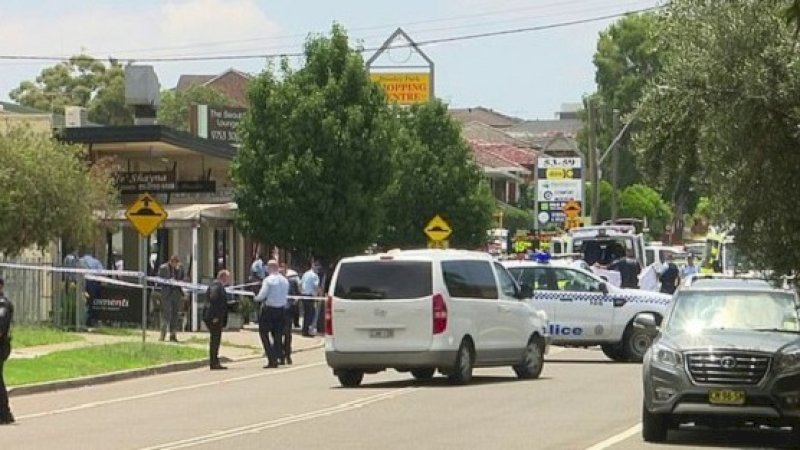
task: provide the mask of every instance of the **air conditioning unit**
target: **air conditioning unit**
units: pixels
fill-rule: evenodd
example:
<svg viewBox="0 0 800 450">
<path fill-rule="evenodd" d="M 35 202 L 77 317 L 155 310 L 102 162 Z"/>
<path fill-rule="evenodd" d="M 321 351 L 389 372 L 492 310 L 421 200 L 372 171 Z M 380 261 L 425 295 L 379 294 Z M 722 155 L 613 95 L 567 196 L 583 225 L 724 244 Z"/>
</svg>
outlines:
<svg viewBox="0 0 800 450">
<path fill-rule="evenodd" d="M 74 128 L 83 127 L 88 124 L 88 111 L 86 108 L 75 106 L 65 106 L 65 126 L 68 128 Z"/>
</svg>

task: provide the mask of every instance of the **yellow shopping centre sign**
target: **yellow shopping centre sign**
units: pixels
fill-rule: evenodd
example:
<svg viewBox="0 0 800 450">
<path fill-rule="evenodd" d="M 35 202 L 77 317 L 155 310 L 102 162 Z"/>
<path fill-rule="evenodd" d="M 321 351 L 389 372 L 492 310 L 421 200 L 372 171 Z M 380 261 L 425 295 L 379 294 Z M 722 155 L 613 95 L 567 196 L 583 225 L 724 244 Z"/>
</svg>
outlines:
<svg viewBox="0 0 800 450">
<path fill-rule="evenodd" d="M 430 73 L 371 73 L 370 76 L 373 81 L 381 85 L 384 89 L 390 101 L 403 105 L 408 105 L 420 103 L 424 103 L 430 101 L 431 84 Z"/>
</svg>

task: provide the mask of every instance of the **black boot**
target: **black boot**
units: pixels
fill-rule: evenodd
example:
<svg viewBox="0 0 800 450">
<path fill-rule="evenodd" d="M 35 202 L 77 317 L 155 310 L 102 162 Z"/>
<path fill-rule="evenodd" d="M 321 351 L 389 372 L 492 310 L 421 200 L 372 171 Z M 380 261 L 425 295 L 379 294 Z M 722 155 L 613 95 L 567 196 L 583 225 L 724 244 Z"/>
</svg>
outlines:
<svg viewBox="0 0 800 450">
<path fill-rule="evenodd" d="M 13 414 L 9 411 L 4 413 L 0 413 L 0 425 L 11 424 L 15 423 L 15 420 Z"/>
</svg>

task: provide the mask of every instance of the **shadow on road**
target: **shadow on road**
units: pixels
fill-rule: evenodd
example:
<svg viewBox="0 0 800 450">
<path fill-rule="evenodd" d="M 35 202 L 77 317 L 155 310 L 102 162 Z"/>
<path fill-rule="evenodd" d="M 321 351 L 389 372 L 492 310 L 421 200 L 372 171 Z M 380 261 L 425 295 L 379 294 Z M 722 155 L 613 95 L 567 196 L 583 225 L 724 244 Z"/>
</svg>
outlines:
<svg viewBox="0 0 800 450">
<path fill-rule="evenodd" d="M 549 380 L 549 377 L 543 377 L 533 380 L 521 380 L 513 376 L 504 377 L 498 376 L 474 376 L 472 380 L 469 384 L 464 386 L 452 385 L 446 377 L 442 376 L 438 376 L 429 380 L 421 381 L 410 378 L 406 380 L 401 380 L 373 383 L 363 383 L 358 389 L 393 389 L 409 387 L 447 388 L 476 386 L 494 384 L 532 382 L 536 382 Z M 347 389 L 342 387 L 336 387 L 332 389 Z M 365 378 L 365 381 L 369 379 Z"/>
<path fill-rule="evenodd" d="M 715 429 L 705 428 L 683 427 L 679 430 L 670 432 L 665 446 L 688 446 L 700 448 L 711 447 L 736 448 L 740 449 L 751 448 L 770 448 L 783 449 L 798 448 L 799 444 L 790 442 L 790 435 L 787 431 L 770 429 L 754 430 Z"/>
<path fill-rule="evenodd" d="M 618 362 L 610 360 L 594 359 L 546 359 L 545 362 L 547 364 L 588 364 L 611 365 L 641 365 L 641 363 L 625 362 Z"/>
</svg>

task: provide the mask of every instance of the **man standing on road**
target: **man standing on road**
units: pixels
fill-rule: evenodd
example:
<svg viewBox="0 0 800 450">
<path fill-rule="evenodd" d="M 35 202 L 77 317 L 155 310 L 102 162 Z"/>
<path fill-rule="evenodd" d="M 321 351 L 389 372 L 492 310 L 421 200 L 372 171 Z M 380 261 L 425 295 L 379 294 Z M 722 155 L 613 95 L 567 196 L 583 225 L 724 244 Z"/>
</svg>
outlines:
<svg viewBox="0 0 800 450">
<path fill-rule="evenodd" d="M 208 292 L 208 299 L 209 303 L 204 311 L 203 319 L 210 333 L 209 358 L 211 370 L 223 370 L 228 368 L 221 365 L 219 361 L 219 350 L 222 332 L 227 325 L 228 315 L 227 302 L 228 304 L 228 295 L 225 289 L 230 283 L 230 272 L 226 270 L 220 270 L 216 279 L 209 287 Z"/>
<path fill-rule="evenodd" d="M 673 295 L 680 281 L 680 272 L 673 260 L 673 255 L 670 253 L 666 253 L 665 260 L 666 260 L 659 277 L 661 284 L 660 292 Z"/>
<path fill-rule="evenodd" d="M 299 301 L 295 298 L 289 298 L 287 302 L 287 306 L 284 319 L 283 340 L 283 360 L 279 363 L 284 364 L 292 365 L 293 362 L 291 356 L 292 353 L 293 327 L 299 320 Z M 280 273 L 289 281 L 289 296 L 294 297 L 300 295 L 300 291 L 299 287 L 300 281 L 298 273 L 292 269 L 288 269 L 285 263 L 281 263 Z"/>
<path fill-rule="evenodd" d="M 622 288 L 638 289 L 639 285 L 638 278 L 642 270 L 640 263 L 633 256 L 633 249 L 627 249 L 624 257 L 617 260 L 609 266 L 609 270 L 617 270 L 620 274 Z"/>
<path fill-rule="evenodd" d="M 699 269 L 694 263 L 694 255 L 689 255 L 687 259 L 687 264 L 681 271 L 681 278 L 685 280 L 686 279 L 699 273 Z"/>
<path fill-rule="evenodd" d="M 9 405 L 8 395 L 3 376 L 4 364 L 9 358 L 11 351 L 11 341 L 10 330 L 13 317 L 13 305 L 6 297 L 4 293 L 4 280 L 0 278 L 0 425 L 14 423 L 15 420 L 10 410 Z"/>
<path fill-rule="evenodd" d="M 279 273 L 279 266 L 277 261 L 271 259 L 267 264 L 268 275 L 263 282 L 261 290 L 254 301 L 261 304 L 259 320 L 259 333 L 269 364 L 264 368 L 277 368 L 283 357 L 283 336 L 285 311 L 288 303 L 289 283 L 287 279 Z"/>
<path fill-rule="evenodd" d="M 169 327 L 171 342 L 178 342 L 176 333 L 178 328 L 179 311 L 183 297 L 183 291 L 179 286 L 173 285 L 163 285 L 161 289 L 161 331 L 160 340 L 164 342 L 166 335 L 167 327 Z M 180 258 L 176 255 L 172 255 L 168 262 L 160 266 L 158 272 L 158 277 L 164 279 L 174 281 L 182 281 L 186 278 L 183 268 L 180 263 Z"/>
<path fill-rule="evenodd" d="M 312 261 L 310 268 L 304 273 L 300 282 L 301 292 L 301 296 L 313 297 L 317 296 L 320 284 L 320 279 L 318 274 L 319 266 L 316 261 Z M 316 328 L 314 324 L 315 316 L 315 300 L 309 299 L 302 299 L 303 311 L 302 335 L 306 337 L 311 337 L 311 327 Z"/>
</svg>

